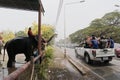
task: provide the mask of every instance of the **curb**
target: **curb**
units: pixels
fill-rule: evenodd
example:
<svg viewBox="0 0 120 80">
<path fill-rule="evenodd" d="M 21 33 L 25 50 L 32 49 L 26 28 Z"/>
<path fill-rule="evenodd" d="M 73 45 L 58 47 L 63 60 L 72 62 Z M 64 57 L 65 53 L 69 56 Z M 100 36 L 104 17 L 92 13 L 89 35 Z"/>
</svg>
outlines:
<svg viewBox="0 0 120 80">
<path fill-rule="evenodd" d="M 96 73 L 82 64 L 84 64 L 79 63 L 73 60 L 71 57 L 68 56 L 65 57 L 68 59 L 68 60 L 83 76 L 87 76 L 87 74 L 94 76 L 95 79 L 94 80 L 105 80 L 104 78 L 97 74 Z M 77 63 L 78 63 L 78 64 Z M 78 64 L 79 64 L 79 65 Z"/>
<path fill-rule="evenodd" d="M 86 72 L 84 71 L 82 67 L 78 66 L 68 55 L 67 57 L 68 61 L 79 71 L 82 75 L 86 75 Z"/>
</svg>

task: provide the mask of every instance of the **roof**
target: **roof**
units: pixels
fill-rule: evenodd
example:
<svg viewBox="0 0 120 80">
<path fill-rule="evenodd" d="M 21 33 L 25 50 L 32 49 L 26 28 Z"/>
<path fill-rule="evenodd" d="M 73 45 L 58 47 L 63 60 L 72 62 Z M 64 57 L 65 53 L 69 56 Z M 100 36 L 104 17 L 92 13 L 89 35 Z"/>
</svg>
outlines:
<svg viewBox="0 0 120 80">
<path fill-rule="evenodd" d="M 39 11 L 39 0 L 0 0 L 0 7 L 12 8 L 16 9 L 29 10 L 35 11 Z M 41 3 L 42 7 L 41 8 L 42 12 L 44 12 L 44 9 L 42 4 Z"/>
</svg>

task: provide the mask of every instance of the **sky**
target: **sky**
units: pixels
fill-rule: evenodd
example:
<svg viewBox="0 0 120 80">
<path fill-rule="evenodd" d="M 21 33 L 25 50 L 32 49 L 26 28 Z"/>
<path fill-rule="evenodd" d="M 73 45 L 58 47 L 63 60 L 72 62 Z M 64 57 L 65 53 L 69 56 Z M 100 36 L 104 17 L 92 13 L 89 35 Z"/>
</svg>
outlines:
<svg viewBox="0 0 120 80">
<path fill-rule="evenodd" d="M 42 24 L 50 24 L 55 26 L 56 30 L 56 32 L 58 35 L 57 40 L 58 38 L 58 40 L 62 38 L 62 40 L 66 34 L 66 36 L 66 37 L 76 31 L 82 29 L 86 27 L 88 27 L 92 20 L 103 17 L 105 14 L 116 10 L 120 10 L 120 7 L 116 7 L 113 5 L 117 4 L 120 5 L 120 0 L 85 0 L 85 2 L 81 3 L 72 4 L 68 5 L 65 4 L 70 3 L 72 3 L 77 2 L 82 0 L 63 0 L 63 5 L 61 9 L 61 13 L 60 14 L 59 19 L 56 25 L 55 25 L 57 14 L 59 4 L 60 0 L 42 0 L 43 5 L 45 10 L 45 14 L 46 15 L 42 16 Z M 38 22 L 38 13 L 36 12 L 20 10 L 11 9 L 5 8 L 1 8 L 0 6 L 0 31 L 5 30 L 11 30 L 15 32 L 20 30 L 24 30 L 25 28 L 31 26 L 33 22 Z M 64 27 L 65 29 L 65 33 L 66 33 L 64 36 Z M 65 27 L 64 25 L 64 20 L 65 22 Z M 64 14 L 64 10 L 65 12 L 65 17 Z M 65 10 L 64 8 L 65 5 Z"/>
</svg>

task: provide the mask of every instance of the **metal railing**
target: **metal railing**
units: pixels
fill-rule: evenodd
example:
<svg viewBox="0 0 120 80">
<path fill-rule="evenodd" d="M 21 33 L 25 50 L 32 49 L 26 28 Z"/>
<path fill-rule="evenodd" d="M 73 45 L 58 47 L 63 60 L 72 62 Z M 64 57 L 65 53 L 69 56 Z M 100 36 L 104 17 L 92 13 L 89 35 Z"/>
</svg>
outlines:
<svg viewBox="0 0 120 80">
<path fill-rule="evenodd" d="M 19 68 L 15 71 L 10 74 L 3 79 L 4 80 L 33 80 L 34 70 L 34 65 L 35 61 L 36 61 L 42 57 L 42 53 L 41 55 L 38 55 L 38 56 L 34 58 L 32 55 L 31 59 L 32 60 L 28 62 Z"/>
</svg>

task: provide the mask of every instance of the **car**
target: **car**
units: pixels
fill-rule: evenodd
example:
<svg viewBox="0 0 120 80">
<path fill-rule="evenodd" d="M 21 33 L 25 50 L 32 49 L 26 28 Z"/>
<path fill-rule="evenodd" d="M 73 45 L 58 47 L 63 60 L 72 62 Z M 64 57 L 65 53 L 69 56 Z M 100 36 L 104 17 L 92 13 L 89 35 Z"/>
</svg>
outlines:
<svg viewBox="0 0 120 80">
<path fill-rule="evenodd" d="M 115 50 L 115 54 L 117 58 L 120 58 L 120 48 L 116 48 Z"/>
</svg>

